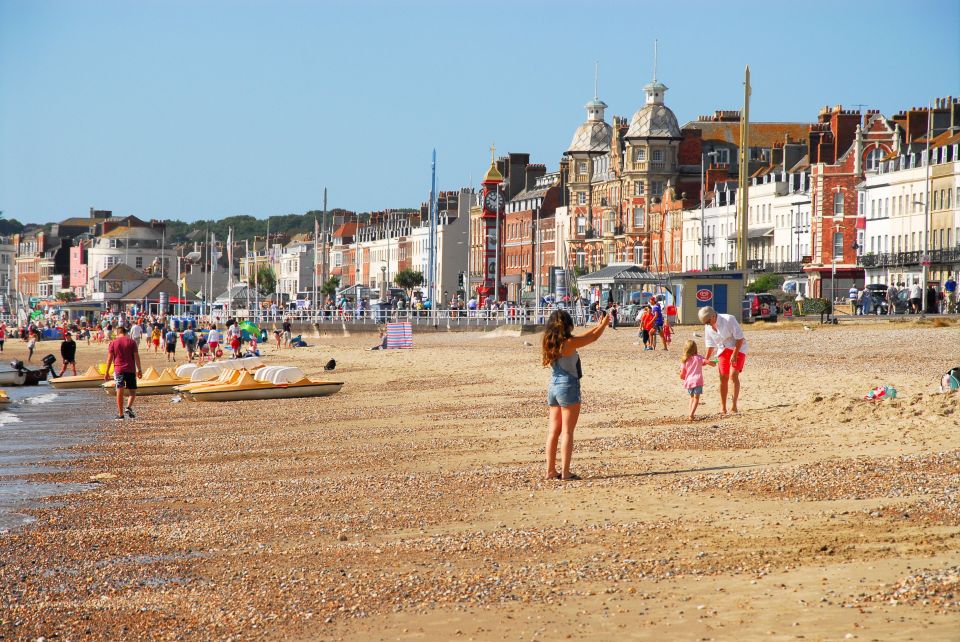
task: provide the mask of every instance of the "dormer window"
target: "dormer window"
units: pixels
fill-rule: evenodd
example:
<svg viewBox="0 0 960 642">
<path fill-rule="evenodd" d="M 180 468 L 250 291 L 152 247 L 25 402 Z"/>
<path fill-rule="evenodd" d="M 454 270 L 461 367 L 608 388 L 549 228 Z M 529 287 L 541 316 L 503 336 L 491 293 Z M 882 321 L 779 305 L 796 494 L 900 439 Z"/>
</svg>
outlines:
<svg viewBox="0 0 960 642">
<path fill-rule="evenodd" d="M 882 148 L 878 147 L 874 147 L 867 155 L 866 162 L 866 170 L 878 170 L 884 154 Z"/>
</svg>

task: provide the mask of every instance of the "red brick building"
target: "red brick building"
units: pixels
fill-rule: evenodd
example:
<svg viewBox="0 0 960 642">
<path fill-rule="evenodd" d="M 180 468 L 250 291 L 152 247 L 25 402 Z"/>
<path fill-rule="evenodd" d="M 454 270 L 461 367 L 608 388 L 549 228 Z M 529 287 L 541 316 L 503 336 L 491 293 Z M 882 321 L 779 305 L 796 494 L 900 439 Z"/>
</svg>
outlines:
<svg viewBox="0 0 960 642">
<path fill-rule="evenodd" d="M 549 280 L 549 269 L 555 265 L 555 232 L 554 215 L 564 196 L 561 172 L 547 173 L 544 165 L 528 164 L 525 169 L 525 187 L 507 203 L 504 216 L 502 252 L 502 283 L 506 286 L 508 300 L 534 299 L 538 286 L 543 294 Z"/>
<path fill-rule="evenodd" d="M 684 194 L 677 194 L 673 186 L 668 186 L 661 201 L 651 204 L 648 215 L 649 237 L 649 253 L 648 270 L 655 273 L 683 272 L 682 255 L 682 233 L 683 209 L 694 207 L 694 199 L 687 199 Z"/>
<path fill-rule="evenodd" d="M 858 229 L 862 229 L 865 221 L 858 200 L 857 184 L 863 180 L 865 167 L 892 153 L 900 145 L 895 126 L 876 111 L 868 111 L 863 119 L 860 111 L 845 110 L 839 105 L 832 109 L 825 107 L 820 112 L 818 122 L 810 126 L 808 147 L 810 156 L 812 225 L 811 232 L 812 262 L 803 270 L 808 274 L 812 295 L 841 299 L 852 283 L 863 286 L 864 272 L 857 262 Z"/>
</svg>

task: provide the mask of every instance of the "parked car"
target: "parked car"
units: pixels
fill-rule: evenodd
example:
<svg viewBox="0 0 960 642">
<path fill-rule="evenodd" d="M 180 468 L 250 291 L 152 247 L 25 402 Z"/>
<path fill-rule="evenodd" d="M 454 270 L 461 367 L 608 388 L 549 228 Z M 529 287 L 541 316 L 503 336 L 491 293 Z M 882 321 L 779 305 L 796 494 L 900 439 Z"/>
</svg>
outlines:
<svg viewBox="0 0 960 642">
<path fill-rule="evenodd" d="M 748 293 L 745 298 L 749 303 L 749 318 L 744 321 L 751 322 L 756 320 L 777 321 L 778 317 L 778 307 L 777 298 L 771 294 L 758 294 Z"/>
<path fill-rule="evenodd" d="M 874 310 L 876 314 L 888 314 L 888 305 L 886 297 L 888 286 L 884 284 L 867 284 L 866 288 L 871 294 L 873 298 Z M 905 288 L 898 291 L 895 306 L 895 314 L 905 314 L 909 307 L 909 293 Z"/>
</svg>

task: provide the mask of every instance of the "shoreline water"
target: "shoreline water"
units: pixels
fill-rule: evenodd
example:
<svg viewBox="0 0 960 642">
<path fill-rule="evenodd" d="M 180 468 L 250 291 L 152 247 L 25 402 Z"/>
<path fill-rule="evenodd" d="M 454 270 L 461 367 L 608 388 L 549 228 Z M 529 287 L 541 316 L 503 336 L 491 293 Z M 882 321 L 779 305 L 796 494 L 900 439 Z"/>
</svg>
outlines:
<svg viewBox="0 0 960 642">
<path fill-rule="evenodd" d="M 6 389 L 12 402 L 0 412 L 0 537 L 33 522 L 33 518 L 21 511 L 37 506 L 43 498 L 82 491 L 90 487 L 86 484 L 42 481 L 32 479 L 39 474 L 65 471 L 64 463 L 89 456 L 71 451 L 75 447 L 92 443 L 97 437 L 99 417 L 91 411 L 91 404 L 105 403 L 105 399 L 93 390 L 56 390 L 46 383 L 36 386 L 10 387 Z"/>
</svg>

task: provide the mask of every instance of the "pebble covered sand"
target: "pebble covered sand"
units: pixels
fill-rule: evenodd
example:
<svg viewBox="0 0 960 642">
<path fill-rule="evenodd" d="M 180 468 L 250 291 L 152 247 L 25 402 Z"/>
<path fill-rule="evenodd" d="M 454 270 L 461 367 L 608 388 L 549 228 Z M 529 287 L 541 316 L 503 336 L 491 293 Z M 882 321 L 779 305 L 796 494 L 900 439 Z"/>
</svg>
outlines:
<svg viewBox="0 0 960 642">
<path fill-rule="evenodd" d="M 5 639 L 90 640 L 422 639 L 524 640 L 637 638 L 707 640 L 793 639 L 960 640 L 960 395 L 936 393 L 938 375 L 960 362 L 960 323 L 940 327 L 904 322 L 829 327 L 785 324 L 747 328 L 750 348 L 739 415 L 719 417 L 716 374 L 709 370 L 698 422 L 685 422 L 686 397 L 679 379 L 679 348 L 699 329 L 679 328 L 671 352 L 643 353 L 632 328 L 612 330 L 582 352 L 584 405 L 573 468 L 585 479 L 566 483 L 544 480 L 545 372 L 539 365 L 539 337 L 457 333 L 416 333 L 412 351 L 370 352 L 371 335 L 313 340 L 310 348 L 267 353 L 268 363 L 295 363 L 319 378 L 326 360 L 335 356 L 344 390 L 330 398 L 218 404 L 171 403 L 169 396 L 139 399 L 137 420 L 105 421 L 96 444 L 77 448 L 78 460 L 36 480 L 93 483 L 92 491 L 48 500 L 31 512 L 37 522 L 0 537 L 0 638 Z M 898 388 L 897 400 L 863 402 L 865 392 L 884 383 Z M 81 366 L 100 360 L 105 348 L 80 346 Z M 12 359 L 24 346 L 7 342 Z M 144 365 L 164 365 L 150 353 Z"/>
</svg>

